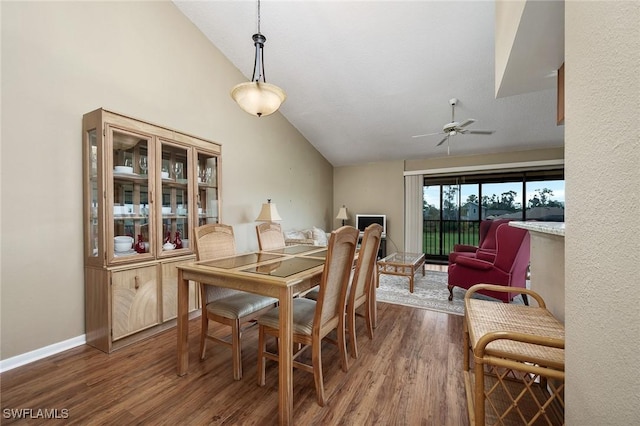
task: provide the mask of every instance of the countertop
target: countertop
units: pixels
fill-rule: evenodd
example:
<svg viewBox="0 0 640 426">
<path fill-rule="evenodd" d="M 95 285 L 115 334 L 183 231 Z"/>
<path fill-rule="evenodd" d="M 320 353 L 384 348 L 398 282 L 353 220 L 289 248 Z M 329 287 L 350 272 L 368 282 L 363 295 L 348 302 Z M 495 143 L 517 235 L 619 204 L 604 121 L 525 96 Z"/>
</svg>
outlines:
<svg viewBox="0 0 640 426">
<path fill-rule="evenodd" d="M 555 222 L 517 221 L 510 221 L 508 225 L 536 232 L 555 235 L 559 236 L 564 237 L 565 233 L 565 222 Z"/>
</svg>

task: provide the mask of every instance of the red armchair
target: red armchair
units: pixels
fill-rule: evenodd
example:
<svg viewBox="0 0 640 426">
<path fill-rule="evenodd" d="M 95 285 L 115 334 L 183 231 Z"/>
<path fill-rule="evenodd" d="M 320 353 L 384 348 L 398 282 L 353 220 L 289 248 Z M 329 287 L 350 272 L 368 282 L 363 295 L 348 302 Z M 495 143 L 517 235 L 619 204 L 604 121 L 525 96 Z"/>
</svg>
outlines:
<svg viewBox="0 0 640 426">
<path fill-rule="evenodd" d="M 448 272 L 448 288 L 450 293 L 449 300 L 453 300 L 453 287 L 459 287 L 467 289 L 476 284 L 483 283 L 524 288 L 526 287 L 526 273 L 530 258 L 530 237 L 528 231 L 520 228 L 516 228 L 503 223 L 496 229 L 496 252 L 494 261 L 489 261 L 471 257 L 459 256 L 453 264 L 449 265 Z M 482 291 L 486 295 L 508 303 L 512 299 L 518 294 L 487 291 Z"/>
<path fill-rule="evenodd" d="M 480 223 L 480 234 L 479 245 L 475 246 L 463 244 L 455 244 L 453 250 L 449 255 L 449 265 L 453 264 L 459 256 L 470 257 L 478 257 L 484 260 L 493 261 L 495 256 L 496 248 L 496 231 L 499 225 L 506 223 L 511 219 L 498 219 L 494 220 L 485 220 Z"/>
</svg>

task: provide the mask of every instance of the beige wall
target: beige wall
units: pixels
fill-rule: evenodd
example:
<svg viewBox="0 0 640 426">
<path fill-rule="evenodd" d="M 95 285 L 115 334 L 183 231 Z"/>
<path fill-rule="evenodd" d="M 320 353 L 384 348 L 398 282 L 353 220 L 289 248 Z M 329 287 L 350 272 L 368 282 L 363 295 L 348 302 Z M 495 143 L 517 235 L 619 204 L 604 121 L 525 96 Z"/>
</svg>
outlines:
<svg viewBox="0 0 640 426">
<path fill-rule="evenodd" d="M 261 204 L 271 197 L 276 202 L 286 229 L 314 225 L 329 228 L 333 225 L 333 167 L 279 114 L 259 119 L 245 113 L 229 98 L 230 87 L 245 79 L 170 2 L 150 2 L 2 2 L 2 28 L 1 273 L 1 360 L 84 335 L 83 259 L 82 254 L 81 118 L 84 113 L 103 107 L 219 142 L 223 147 L 222 172 L 222 221 L 234 225 L 240 251 L 256 249 L 255 223 Z"/>
<path fill-rule="evenodd" d="M 640 2 L 582 2 L 566 1 L 565 6 L 565 87 L 566 221 L 565 253 L 566 307 L 566 425 L 625 425 L 638 424 L 640 420 L 640 401 L 639 380 L 635 370 L 640 360 L 640 287 L 638 254 L 640 250 L 640 222 L 638 218 L 638 200 L 640 177 Z"/>
<path fill-rule="evenodd" d="M 385 214 L 387 218 L 387 254 L 396 251 L 401 251 L 404 246 L 404 165 L 402 161 L 389 162 L 371 163 L 361 165 L 338 167 L 334 168 L 334 206 L 336 206 L 334 214 L 334 228 L 342 224 L 335 219 L 338 208 L 343 205 L 347 207 L 350 219 L 346 224 L 355 225 L 355 214 Z"/>
</svg>

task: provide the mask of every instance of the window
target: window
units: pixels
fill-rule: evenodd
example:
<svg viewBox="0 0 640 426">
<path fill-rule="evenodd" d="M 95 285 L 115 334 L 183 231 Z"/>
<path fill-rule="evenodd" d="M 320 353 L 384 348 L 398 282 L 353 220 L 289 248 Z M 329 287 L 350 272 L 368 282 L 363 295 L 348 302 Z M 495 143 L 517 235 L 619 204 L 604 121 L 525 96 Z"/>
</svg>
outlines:
<svg viewBox="0 0 640 426">
<path fill-rule="evenodd" d="M 503 218 L 517 220 L 564 221 L 564 170 L 513 172 L 446 177 L 428 177 L 424 178 L 423 197 L 423 248 L 427 258 L 444 261 L 452 250 L 454 245 L 459 243 L 477 245 L 479 238 L 479 225 L 481 220 Z"/>
</svg>

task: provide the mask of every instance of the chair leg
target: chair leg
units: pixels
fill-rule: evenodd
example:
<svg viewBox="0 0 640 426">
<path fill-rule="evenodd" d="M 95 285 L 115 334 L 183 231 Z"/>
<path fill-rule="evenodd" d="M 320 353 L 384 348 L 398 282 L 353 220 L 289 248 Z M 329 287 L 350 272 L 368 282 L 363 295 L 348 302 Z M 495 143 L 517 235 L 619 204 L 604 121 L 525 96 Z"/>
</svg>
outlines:
<svg viewBox="0 0 640 426">
<path fill-rule="evenodd" d="M 240 329 L 240 324 L 239 319 L 236 319 L 232 326 L 232 347 L 233 369 L 234 380 L 241 380 L 242 376 L 242 359 L 241 352 Z"/>
<path fill-rule="evenodd" d="M 453 300 L 453 290 L 454 286 L 452 285 L 448 285 L 447 287 L 449 291 L 450 295 L 449 294 L 448 300 L 451 301 Z"/>
<path fill-rule="evenodd" d="M 266 361 L 264 354 L 266 347 L 264 327 L 265 326 L 259 325 L 258 348 L 258 371 L 257 369 L 258 377 L 258 386 L 264 386 L 266 379 L 265 377 Z"/>
<path fill-rule="evenodd" d="M 368 298 L 365 304 L 365 318 L 368 335 L 371 340 L 373 339 L 373 321 L 371 305 L 370 300 L 369 302 Z"/>
<path fill-rule="evenodd" d="M 205 356 L 207 335 L 208 333 L 208 325 L 209 321 L 206 312 L 206 307 L 203 307 L 201 315 L 201 322 L 200 345 L 200 360 L 204 360 Z"/>
<path fill-rule="evenodd" d="M 317 397 L 317 401 L 318 405 L 323 406 L 325 405 L 325 399 L 323 383 L 322 363 L 321 358 L 321 342 L 319 341 L 315 342 L 315 340 L 312 345 L 312 359 L 314 379 L 316 389 Z"/>
<path fill-rule="evenodd" d="M 348 307 L 347 312 L 347 316 L 349 336 L 349 342 L 350 354 L 352 358 L 357 359 L 358 357 L 357 343 L 356 334 L 355 327 L 356 329 L 356 323 L 355 318 L 356 316 L 354 307 Z"/>
<path fill-rule="evenodd" d="M 529 306 L 528 295 L 526 294 L 521 294 L 523 301 L 526 306 Z"/>
<path fill-rule="evenodd" d="M 348 372 L 348 359 L 346 343 L 346 336 L 345 325 L 344 320 L 338 325 L 337 332 L 337 341 L 338 349 L 340 353 L 341 361 L 341 367 L 344 372 Z M 353 327 L 353 335 L 355 339 L 355 327 Z M 355 312 L 354 317 L 353 323 L 355 324 Z"/>
</svg>

